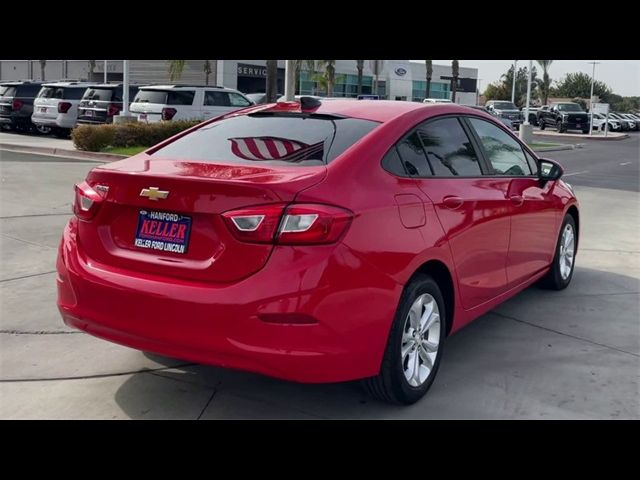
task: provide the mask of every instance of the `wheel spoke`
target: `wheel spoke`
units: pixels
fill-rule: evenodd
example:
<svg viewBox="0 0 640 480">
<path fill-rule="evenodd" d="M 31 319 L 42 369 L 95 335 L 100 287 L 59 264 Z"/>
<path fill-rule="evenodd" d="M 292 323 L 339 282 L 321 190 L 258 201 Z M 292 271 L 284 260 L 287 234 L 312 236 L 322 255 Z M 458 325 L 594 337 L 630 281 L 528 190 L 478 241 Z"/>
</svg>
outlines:
<svg viewBox="0 0 640 480">
<path fill-rule="evenodd" d="M 422 313 L 423 304 L 420 297 L 412 306 L 410 310 L 409 315 L 410 324 L 413 329 L 419 330 L 419 326 L 420 320 Z"/>
<path fill-rule="evenodd" d="M 427 339 L 423 340 L 421 344 L 424 350 L 429 353 L 433 353 L 437 352 L 438 348 L 438 343 L 428 341 Z"/>
<path fill-rule="evenodd" d="M 418 331 L 423 332 L 427 329 L 426 325 L 428 322 L 434 310 L 434 299 L 424 304 L 424 311 L 421 316 L 420 321 L 420 327 Z"/>
<path fill-rule="evenodd" d="M 423 360 L 423 364 L 430 372 L 433 368 L 433 363 L 428 353 L 423 350 L 420 350 L 419 355 L 422 360 Z"/>
<path fill-rule="evenodd" d="M 401 357 L 403 362 L 408 354 L 410 353 L 412 349 L 415 345 L 415 343 L 412 338 L 409 342 L 403 344 L 401 348 Z"/>
<path fill-rule="evenodd" d="M 422 328 L 420 333 L 422 334 L 426 334 L 436 323 L 439 323 L 440 319 L 439 314 L 435 312 L 433 312 L 429 318 L 424 324 L 423 328 Z"/>
</svg>

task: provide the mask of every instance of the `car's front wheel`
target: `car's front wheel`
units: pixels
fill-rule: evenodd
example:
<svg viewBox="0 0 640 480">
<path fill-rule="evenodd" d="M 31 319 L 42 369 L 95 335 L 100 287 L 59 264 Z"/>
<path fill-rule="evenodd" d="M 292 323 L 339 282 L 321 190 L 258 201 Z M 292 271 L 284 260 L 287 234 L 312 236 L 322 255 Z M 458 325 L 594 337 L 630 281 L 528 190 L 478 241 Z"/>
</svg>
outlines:
<svg viewBox="0 0 640 480">
<path fill-rule="evenodd" d="M 544 119 L 540 119 L 538 123 L 539 123 L 539 126 L 540 130 L 545 130 L 545 126 L 546 127 Z"/>
<path fill-rule="evenodd" d="M 402 295 L 388 339 L 379 375 L 364 380 L 364 385 L 369 394 L 383 401 L 401 404 L 412 404 L 424 396 L 433 382 L 441 360 L 446 328 L 445 323 L 446 316 L 444 300 L 438 285 L 430 276 L 419 274 L 407 285 Z"/>
<path fill-rule="evenodd" d="M 544 287 L 557 290 L 562 290 L 568 286 L 572 278 L 575 262 L 575 256 L 577 249 L 577 231 L 575 221 L 572 215 L 566 214 L 561 228 L 558 240 L 552 265 L 548 273 L 541 280 L 540 284 Z"/>
<path fill-rule="evenodd" d="M 565 128 L 561 121 L 556 121 L 557 132 L 560 133 L 564 133 L 566 129 Z"/>
</svg>

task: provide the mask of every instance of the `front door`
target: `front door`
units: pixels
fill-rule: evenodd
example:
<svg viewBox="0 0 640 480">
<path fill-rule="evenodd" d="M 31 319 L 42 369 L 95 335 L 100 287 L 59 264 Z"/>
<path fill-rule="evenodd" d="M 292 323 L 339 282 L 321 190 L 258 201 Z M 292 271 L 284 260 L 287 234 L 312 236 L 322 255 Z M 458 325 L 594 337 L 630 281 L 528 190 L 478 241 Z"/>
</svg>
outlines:
<svg viewBox="0 0 640 480">
<path fill-rule="evenodd" d="M 475 118 L 469 118 L 468 123 L 473 129 L 482 147 L 488 166 L 493 170 L 488 174 L 501 182 L 510 205 L 511 215 L 510 240 L 506 268 L 509 288 L 515 287 L 546 267 L 551 263 L 556 242 L 557 212 L 553 206 L 552 181 L 542 185 L 537 177 L 537 163 L 531 154 L 511 135 L 499 127 L 487 121 Z"/>
</svg>

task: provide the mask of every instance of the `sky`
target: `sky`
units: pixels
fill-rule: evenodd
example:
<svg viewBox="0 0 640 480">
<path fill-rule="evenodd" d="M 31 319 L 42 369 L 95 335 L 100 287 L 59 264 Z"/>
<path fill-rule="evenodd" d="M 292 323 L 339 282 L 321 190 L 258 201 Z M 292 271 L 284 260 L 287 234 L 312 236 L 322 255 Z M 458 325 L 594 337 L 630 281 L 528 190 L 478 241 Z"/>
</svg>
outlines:
<svg viewBox="0 0 640 480">
<path fill-rule="evenodd" d="M 605 83 L 617 94 L 624 96 L 640 96 L 640 60 L 593 60 L 601 63 L 596 66 L 595 79 Z M 514 61 L 507 60 L 459 60 L 460 67 L 478 68 L 478 78 L 481 79 L 479 90 L 483 91 L 488 84 L 499 80 L 500 76 L 507 71 Z M 571 60 L 555 60 L 548 71 L 552 80 L 559 80 L 566 74 L 580 71 L 591 75 L 593 66 L 586 60 L 575 61 Z M 434 64 L 450 65 L 452 60 L 433 60 Z M 528 66 L 529 60 L 518 60 L 518 66 Z M 534 59 L 534 64 L 537 68 L 538 76 L 541 76 L 541 69 Z M 415 60 L 419 62 L 425 61 Z"/>
</svg>

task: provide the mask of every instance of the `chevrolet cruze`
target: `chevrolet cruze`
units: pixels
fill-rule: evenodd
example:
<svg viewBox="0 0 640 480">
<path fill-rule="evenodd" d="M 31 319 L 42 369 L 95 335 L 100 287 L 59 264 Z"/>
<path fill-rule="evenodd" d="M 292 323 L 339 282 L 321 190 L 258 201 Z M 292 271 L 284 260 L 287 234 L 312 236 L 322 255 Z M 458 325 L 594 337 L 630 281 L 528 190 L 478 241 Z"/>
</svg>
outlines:
<svg viewBox="0 0 640 480">
<path fill-rule="evenodd" d="M 325 101 L 303 97 L 297 101 L 255 106 L 207 121 L 131 158 L 94 168 L 75 189 L 74 215 L 64 229 L 57 262 L 58 307 L 66 324 L 99 337 L 138 349 L 197 362 L 250 371 L 299 382 L 333 382 L 360 379 L 371 394 L 386 401 L 409 404 L 422 398 L 433 382 L 441 360 L 446 337 L 533 283 L 563 290 L 572 279 L 580 225 L 578 203 L 570 186 L 561 179 L 562 166 L 535 154 L 490 114 L 457 105 L 383 101 Z"/>
</svg>

